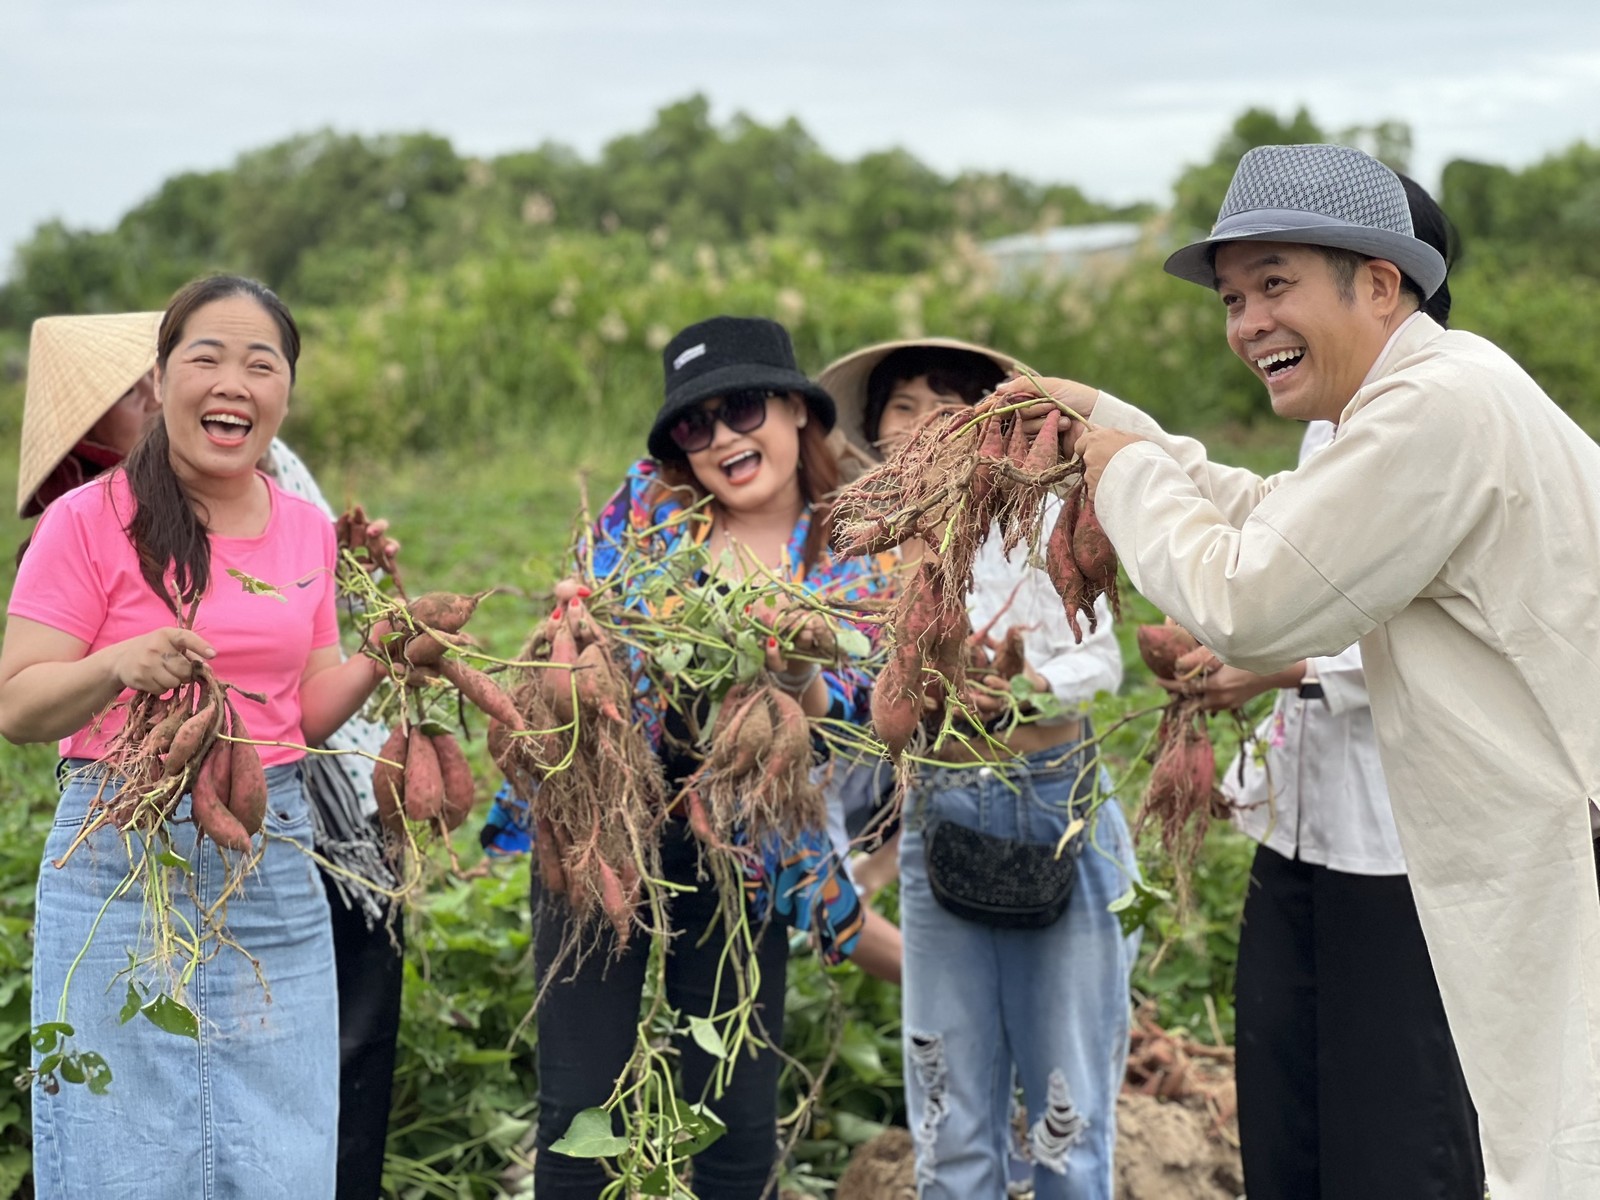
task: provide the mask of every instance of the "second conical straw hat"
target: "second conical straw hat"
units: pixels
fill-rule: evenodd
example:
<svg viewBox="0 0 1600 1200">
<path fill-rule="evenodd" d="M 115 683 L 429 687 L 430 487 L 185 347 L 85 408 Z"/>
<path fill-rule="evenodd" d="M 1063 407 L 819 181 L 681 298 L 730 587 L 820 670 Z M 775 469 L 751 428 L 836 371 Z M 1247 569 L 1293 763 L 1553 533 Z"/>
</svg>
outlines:
<svg viewBox="0 0 1600 1200">
<path fill-rule="evenodd" d="M 32 326 L 21 440 L 17 503 L 19 515 L 48 475 L 130 387 L 154 365 L 161 312 L 43 317 Z"/>
</svg>

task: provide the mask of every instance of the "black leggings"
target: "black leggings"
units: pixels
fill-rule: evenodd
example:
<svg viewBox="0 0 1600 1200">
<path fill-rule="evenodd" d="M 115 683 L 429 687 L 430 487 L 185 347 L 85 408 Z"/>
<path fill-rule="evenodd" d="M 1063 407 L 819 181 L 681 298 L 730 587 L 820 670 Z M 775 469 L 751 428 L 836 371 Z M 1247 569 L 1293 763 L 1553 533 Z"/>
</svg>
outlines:
<svg viewBox="0 0 1600 1200">
<path fill-rule="evenodd" d="M 340 1070 L 336 1200 L 377 1200 L 380 1195 L 400 1017 L 403 976 L 403 952 L 382 924 L 369 930 L 363 913 L 346 905 L 329 876 L 323 875 L 330 910 L 338 989 Z M 401 921 L 395 921 L 395 939 L 401 938 Z"/>
<path fill-rule="evenodd" d="M 614 941 L 608 927 L 575 973 L 566 961 L 539 1003 L 537 1044 L 539 1083 L 535 1193 L 540 1200 L 595 1200 L 607 1181 L 598 1162 L 553 1153 L 548 1147 L 563 1136 L 577 1112 L 604 1104 L 632 1054 L 641 1013 L 641 996 L 649 954 L 649 938 L 636 935 L 620 958 L 614 957 Z M 781 1061 L 772 1050 L 742 1056 L 722 1097 L 707 1093 L 716 1060 L 689 1041 L 679 1040 L 681 1096 L 690 1102 L 705 1101 L 728 1132 L 694 1158 L 694 1191 L 703 1200 L 757 1200 L 765 1190 L 776 1156 L 777 1085 Z M 702 943 L 703 934 L 716 920 L 717 895 L 710 882 L 702 882 L 694 892 L 675 895 L 669 903 L 669 918 L 675 934 L 666 961 L 667 1001 L 684 1016 L 709 1016 L 725 939 L 720 926 Z M 755 947 L 760 973 L 757 1013 L 769 1039 L 781 1042 L 787 959 L 786 927 L 775 923 L 759 933 Z M 543 982 L 569 931 L 570 912 L 563 899 L 544 895 L 534 870 L 535 970 Z M 673 883 L 696 884 L 697 844 L 683 822 L 669 821 L 663 834 L 663 875 Z M 724 978 L 718 1005 L 725 1011 L 737 991 L 730 971 Z"/>
</svg>

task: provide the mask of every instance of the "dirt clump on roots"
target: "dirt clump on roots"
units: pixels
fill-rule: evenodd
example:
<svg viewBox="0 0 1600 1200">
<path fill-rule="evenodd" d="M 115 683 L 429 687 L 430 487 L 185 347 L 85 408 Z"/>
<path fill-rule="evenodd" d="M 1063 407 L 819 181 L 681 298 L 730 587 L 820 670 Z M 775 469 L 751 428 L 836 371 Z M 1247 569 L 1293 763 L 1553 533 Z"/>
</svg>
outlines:
<svg viewBox="0 0 1600 1200">
<path fill-rule="evenodd" d="M 857 1148 L 840 1178 L 834 1200 L 915 1200 L 914 1144 L 910 1132 L 904 1128 L 890 1127 Z"/>
</svg>

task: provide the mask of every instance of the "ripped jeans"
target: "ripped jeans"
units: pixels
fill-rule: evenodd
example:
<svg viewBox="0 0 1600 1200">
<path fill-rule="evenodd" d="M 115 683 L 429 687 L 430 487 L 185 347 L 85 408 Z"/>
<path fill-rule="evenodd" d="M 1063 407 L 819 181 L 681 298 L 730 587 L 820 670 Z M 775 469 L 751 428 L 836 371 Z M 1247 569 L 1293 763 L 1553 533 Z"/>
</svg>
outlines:
<svg viewBox="0 0 1600 1200">
<path fill-rule="evenodd" d="M 906 1102 L 916 1150 L 918 1195 L 926 1200 L 993 1200 L 1006 1196 L 1014 1090 L 1019 1084 L 1028 1125 L 1026 1151 L 1033 1161 L 1035 1200 L 1112 1200 L 1116 1097 L 1124 1075 L 1129 1025 L 1129 980 L 1134 951 L 1106 906 L 1125 891 L 1134 868 L 1128 827 L 1114 798 L 1104 803 L 1090 823 L 1073 895 L 1064 915 L 1050 927 L 1033 930 L 1002 929 L 967 921 L 944 910 L 931 894 L 925 868 L 924 833 L 930 819 L 947 820 L 1000 836 L 1053 844 L 1066 830 L 1080 757 L 1052 767 L 1070 747 L 1057 747 L 1000 766 L 927 771 L 914 790 L 900 848 L 902 930 L 904 935 L 903 1017 Z"/>
</svg>

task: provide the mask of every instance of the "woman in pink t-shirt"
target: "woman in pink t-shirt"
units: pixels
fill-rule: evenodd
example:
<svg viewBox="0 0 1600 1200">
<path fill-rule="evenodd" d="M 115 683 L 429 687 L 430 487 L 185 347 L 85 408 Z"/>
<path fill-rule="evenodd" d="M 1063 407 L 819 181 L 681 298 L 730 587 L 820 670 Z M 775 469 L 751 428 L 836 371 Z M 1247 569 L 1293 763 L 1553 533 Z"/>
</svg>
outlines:
<svg viewBox="0 0 1600 1200">
<path fill-rule="evenodd" d="M 310 819 L 301 784 L 302 746 L 321 742 L 361 706 L 382 677 L 370 658 L 340 659 L 334 608 L 335 534 L 320 510 L 285 494 L 255 467 L 285 416 L 299 350 L 299 332 L 282 301 L 254 281 L 224 276 L 190 283 L 169 304 L 158 335 L 156 377 L 163 413 L 123 466 L 65 495 L 46 510 L 17 574 L 0 661 L 0 734 L 17 743 L 60 739 L 68 771 L 41 873 L 36 913 L 33 1021 L 70 1024 L 68 1051 L 99 1053 L 113 1074 L 105 1094 L 44 1074 L 33 1092 L 36 1195 L 332 1198 L 339 1081 L 335 979 L 326 900 L 310 858 Z M 101 780 L 96 762 L 117 727 L 118 710 L 99 715 L 132 690 L 161 694 L 187 681 L 200 660 L 228 683 L 267 697 L 263 705 L 235 695 L 267 770 L 269 798 L 259 862 L 226 904 L 226 931 L 238 944 L 209 946 L 181 981 L 152 966 L 142 887 L 123 887 L 131 870 L 147 868 L 144 840 L 104 826 L 59 869 L 51 865 L 75 841 Z M 170 817 L 172 847 L 188 865 L 176 873 L 170 904 L 199 930 L 236 865 L 194 831 L 186 797 Z M 167 1032 L 137 1012 L 137 998 L 175 989 L 199 1021 L 195 1041 Z M 193 628 L 180 628 L 178 614 L 200 598 Z"/>
</svg>

